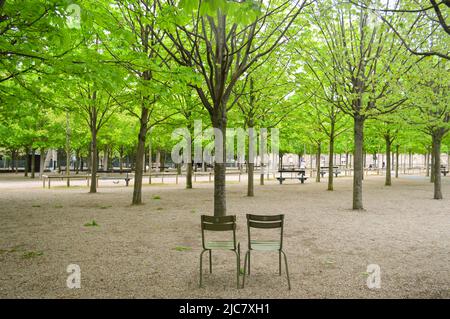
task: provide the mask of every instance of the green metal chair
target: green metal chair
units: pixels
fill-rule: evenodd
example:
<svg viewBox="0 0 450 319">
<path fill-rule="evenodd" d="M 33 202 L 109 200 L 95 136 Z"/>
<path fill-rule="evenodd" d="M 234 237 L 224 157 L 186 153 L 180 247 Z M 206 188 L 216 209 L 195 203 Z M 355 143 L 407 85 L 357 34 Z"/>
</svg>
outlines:
<svg viewBox="0 0 450 319">
<path fill-rule="evenodd" d="M 247 264 L 248 266 L 248 275 L 250 275 L 250 265 L 251 251 L 278 251 L 279 257 L 279 274 L 281 277 L 281 255 L 285 256 L 284 257 L 288 286 L 289 291 L 291 288 L 288 268 L 287 257 L 283 250 L 283 237 L 284 219 L 284 215 L 257 215 L 247 214 L 248 242 L 248 250 L 245 255 L 244 264 L 244 273 L 242 286 L 244 289 L 245 282 L 245 278 L 247 271 Z M 280 240 L 251 240 L 251 228 L 269 229 L 280 228 Z"/>
<path fill-rule="evenodd" d="M 240 288 L 239 282 L 240 268 L 240 243 L 236 241 L 236 216 L 230 216 L 216 217 L 212 216 L 202 215 L 201 218 L 202 243 L 203 249 L 200 255 L 200 282 L 199 286 L 202 287 L 202 283 L 203 255 L 206 251 L 209 251 L 209 263 L 210 273 L 212 273 L 212 250 L 229 250 L 233 251 L 236 255 L 237 263 L 237 272 L 236 276 L 237 280 L 237 288 Z M 233 240 L 227 241 L 205 241 L 205 231 L 233 231 Z"/>
</svg>

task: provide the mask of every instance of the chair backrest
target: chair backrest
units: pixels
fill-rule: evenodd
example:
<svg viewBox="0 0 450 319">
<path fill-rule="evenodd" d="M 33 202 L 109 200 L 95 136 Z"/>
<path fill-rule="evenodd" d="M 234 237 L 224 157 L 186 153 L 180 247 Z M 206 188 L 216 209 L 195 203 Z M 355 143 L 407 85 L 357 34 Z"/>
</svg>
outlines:
<svg viewBox="0 0 450 319">
<path fill-rule="evenodd" d="M 284 214 L 274 215 L 261 215 L 247 214 L 248 242 L 249 247 L 251 247 L 251 228 L 268 229 L 280 228 L 280 249 L 282 248 L 283 238 L 284 218 Z"/>
<path fill-rule="evenodd" d="M 236 216 L 234 215 L 217 217 L 213 216 L 203 215 L 201 217 L 202 242 L 204 250 L 205 248 L 205 231 L 233 231 L 233 237 L 234 247 L 236 250 Z"/>
</svg>

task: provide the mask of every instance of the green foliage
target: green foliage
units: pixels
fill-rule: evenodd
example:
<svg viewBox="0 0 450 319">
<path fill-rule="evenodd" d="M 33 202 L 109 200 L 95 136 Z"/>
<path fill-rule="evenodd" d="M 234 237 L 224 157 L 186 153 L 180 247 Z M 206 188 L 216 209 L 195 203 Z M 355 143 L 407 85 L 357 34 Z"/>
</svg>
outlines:
<svg viewBox="0 0 450 319">
<path fill-rule="evenodd" d="M 42 256 L 43 254 L 43 252 L 41 251 L 28 251 L 30 252 L 25 252 L 22 256 L 23 259 L 30 259 Z"/>
<path fill-rule="evenodd" d="M 85 223 L 84 226 L 87 227 L 97 227 L 100 225 L 94 220 L 92 220 L 92 222 Z"/>
</svg>

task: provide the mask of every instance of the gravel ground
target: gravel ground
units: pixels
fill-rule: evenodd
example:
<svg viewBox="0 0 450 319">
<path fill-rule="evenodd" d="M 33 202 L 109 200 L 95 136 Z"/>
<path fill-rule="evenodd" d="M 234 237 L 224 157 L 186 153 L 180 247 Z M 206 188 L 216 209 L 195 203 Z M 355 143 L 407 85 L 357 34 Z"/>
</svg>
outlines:
<svg viewBox="0 0 450 319">
<path fill-rule="evenodd" d="M 293 180 L 280 185 L 272 181 L 263 186 L 255 186 L 255 198 L 246 198 L 246 182 L 230 182 L 227 189 L 228 214 L 236 214 L 238 221 L 238 237 L 245 252 L 247 239 L 245 213 L 286 214 L 285 248 L 288 258 L 292 289 L 288 291 L 285 275 L 279 276 L 277 253 L 253 253 L 252 258 L 252 273 L 243 289 L 235 289 L 235 261 L 233 252 L 220 252 L 213 254 L 213 274 L 204 273 L 204 288 L 198 289 L 199 254 L 201 250 L 200 215 L 212 213 L 212 183 L 197 183 L 194 190 L 184 190 L 182 183 L 145 185 L 143 190 L 144 206 L 130 207 L 132 188 L 105 182 L 96 194 L 88 194 L 83 182 L 69 189 L 57 183 L 50 189 L 42 189 L 42 182 L 9 175 L 0 175 L 0 297 L 5 298 L 308 298 L 450 298 L 450 177 L 443 178 L 444 200 L 432 200 L 432 185 L 423 177 L 406 176 L 394 181 L 393 187 L 383 187 L 383 177 L 371 176 L 364 181 L 364 202 L 366 210 L 359 212 L 350 211 L 352 179 L 343 177 L 335 179 L 335 192 L 326 191 L 326 182 L 319 184 L 309 180 L 303 185 Z M 381 268 L 381 289 L 368 289 L 366 283 L 368 264 L 378 264 Z M 68 289 L 66 266 L 77 263 L 81 268 L 81 289 Z M 89 227 L 84 224 L 96 220 L 98 226 Z"/>
</svg>

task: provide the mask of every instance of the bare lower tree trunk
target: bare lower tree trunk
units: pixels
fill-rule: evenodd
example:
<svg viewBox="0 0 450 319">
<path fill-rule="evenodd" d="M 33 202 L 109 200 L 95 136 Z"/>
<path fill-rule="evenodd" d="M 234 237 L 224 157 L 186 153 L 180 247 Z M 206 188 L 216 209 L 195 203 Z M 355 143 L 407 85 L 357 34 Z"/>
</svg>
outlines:
<svg viewBox="0 0 450 319">
<path fill-rule="evenodd" d="M 160 154 L 161 155 L 160 160 L 160 165 L 159 170 L 160 172 L 164 172 L 165 168 L 165 155 L 166 155 L 165 151 L 161 151 Z"/>
<path fill-rule="evenodd" d="M 221 103 L 221 107 L 214 111 L 211 117 L 211 120 L 214 128 L 221 132 L 223 138 L 214 138 L 215 142 L 215 153 L 217 154 L 214 159 L 214 216 L 218 217 L 226 215 L 226 142 L 226 129 L 227 125 L 226 110 L 226 104 L 223 100 Z M 221 149 L 222 154 L 217 151 Z"/>
<path fill-rule="evenodd" d="M 67 176 L 70 175 L 70 137 L 71 133 L 70 126 L 70 121 L 69 112 L 66 112 L 66 174 Z M 70 180 L 68 177 L 67 179 L 67 184 L 68 188 L 70 184 Z"/>
<path fill-rule="evenodd" d="M 360 116 L 356 115 L 354 118 L 354 162 L 353 191 L 353 210 L 359 210 L 363 209 L 362 191 L 363 171 L 363 144 L 364 138 L 363 134 L 364 126 L 364 119 Z"/>
<path fill-rule="evenodd" d="M 36 153 L 34 148 L 32 148 L 31 151 L 32 151 L 31 158 L 31 178 L 35 179 L 35 169 L 36 167 L 35 162 L 36 156 L 35 158 L 35 153 Z"/>
<path fill-rule="evenodd" d="M 45 165 L 46 153 L 44 148 L 41 148 L 40 151 L 40 167 L 39 169 L 40 175 L 41 178 L 44 173 Z"/>
<path fill-rule="evenodd" d="M 90 193 L 96 193 L 97 191 L 97 174 L 98 160 L 97 153 L 97 135 L 96 122 L 93 122 L 93 126 L 91 126 L 91 140 L 90 161 L 91 177 L 90 188 Z"/>
<path fill-rule="evenodd" d="M 254 165 L 253 161 L 251 164 L 248 160 L 247 165 L 247 169 L 248 183 L 247 192 L 247 196 L 252 197 L 254 196 L 254 177 L 253 179 L 254 171 Z"/>
<path fill-rule="evenodd" d="M 321 165 L 320 161 L 321 151 L 321 142 L 317 143 L 316 164 L 317 173 L 316 176 L 316 182 L 318 182 L 319 184 L 321 176 L 320 175 L 320 169 Z"/>
<path fill-rule="evenodd" d="M 140 128 L 138 138 L 138 142 L 136 155 L 136 159 L 134 181 L 134 188 L 133 192 L 132 205 L 137 205 L 142 204 L 142 184 L 143 170 L 144 160 L 145 144 L 146 136 L 148 128 L 147 125 L 148 125 L 149 111 L 147 107 L 142 107 L 140 121 Z"/>
<path fill-rule="evenodd" d="M 249 197 L 253 197 L 254 195 L 254 156 L 253 158 L 254 150 L 254 129 L 252 125 L 252 120 L 250 119 L 249 121 L 251 126 L 249 128 L 249 144 L 247 158 L 247 181 L 248 179 L 247 188 L 247 196 Z"/>
<path fill-rule="evenodd" d="M 399 149 L 400 145 L 397 144 L 396 147 L 396 159 L 395 163 L 396 161 L 395 172 L 395 177 L 398 178 L 399 176 L 399 163 L 400 165 L 399 156 Z"/>
<path fill-rule="evenodd" d="M 156 170 L 160 170 L 161 162 L 161 153 L 159 149 L 157 149 L 155 163 L 156 163 L 155 166 Z"/>
<path fill-rule="evenodd" d="M 329 165 L 328 172 L 328 186 L 327 190 L 332 191 L 333 191 L 333 187 L 334 171 L 333 167 L 334 167 L 333 155 L 334 153 L 334 123 L 332 123 L 331 128 L 329 143 L 329 156 L 328 167 Z"/>
<path fill-rule="evenodd" d="M 104 161 L 103 168 L 105 172 L 108 171 L 109 167 L 108 165 L 109 163 L 109 147 L 107 144 L 104 148 L 103 163 Z"/>
<path fill-rule="evenodd" d="M 433 146 L 434 162 L 434 195 L 433 199 L 441 199 L 443 198 L 441 188 L 441 161 L 440 157 L 441 149 L 441 145 L 443 134 L 442 135 L 439 128 L 438 130 L 440 131 L 434 133 L 432 137 Z"/>
<path fill-rule="evenodd" d="M 192 182 L 193 166 L 192 161 L 191 161 L 187 163 L 186 181 L 186 188 L 188 189 L 192 189 Z"/>
<path fill-rule="evenodd" d="M 390 186 L 392 185 L 391 176 L 391 144 L 392 142 L 391 137 L 388 133 L 386 136 L 385 134 L 386 150 L 386 171 L 385 182 L 385 186 Z"/>
<path fill-rule="evenodd" d="M 28 160 L 29 154 L 31 150 L 31 148 L 26 147 L 25 150 L 25 155 L 24 172 L 24 177 L 28 177 L 28 171 L 30 170 L 29 166 L 29 162 Z"/>
<path fill-rule="evenodd" d="M 15 166 L 15 160 L 16 162 L 15 154 L 15 150 L 12 150 L 11 153 L 11 172 L 14 172 Z"/>
<path fill-rule="evenodd" d="M 431 159 L 430 176 L 430 182 L 432 183 L 434 182 L 435 168 L 434 170 L 435 162 L 435 156 L 433 147 L 433 143 L 432 142 L 431 155 Z"/>
<path fill-rule="evenodd" d="M 66 175 L 69 176 L 70 174 L 70 149 L 67 149 L 66 152 Z M 67 186 L 71 185 L 70 184 L 70 180 L 68 178 L 67 180 Z"/>
</svg>

